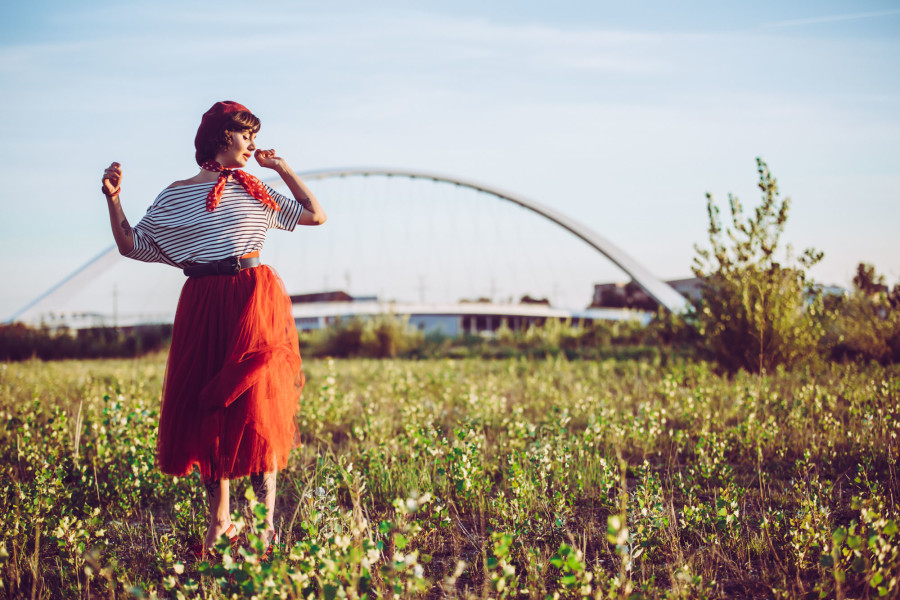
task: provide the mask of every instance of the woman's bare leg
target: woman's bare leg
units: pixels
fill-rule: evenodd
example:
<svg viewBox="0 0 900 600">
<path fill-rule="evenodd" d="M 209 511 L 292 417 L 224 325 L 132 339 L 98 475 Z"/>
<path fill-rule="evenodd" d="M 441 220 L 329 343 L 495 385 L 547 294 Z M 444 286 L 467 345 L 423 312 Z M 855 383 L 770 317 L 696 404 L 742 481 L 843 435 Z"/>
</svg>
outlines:
<svg viewBox="0 0 900 600">
<path fill-rule="evenodd" d="M 230 485 L 227 479 L 219 480 L 205 483 L 209 505 L 209 521 L 204 543 L 204 548 L 212 548 L 217 538 L 226 531 L 231 524 L 230 507 Z"/>
<path fill-rule="evenodd" d="M 274 522 L 277 472 L 274 468 L 271 472 L 251 474 L 251 483 L 258 502 L 263 504 L 267 507 L 265 540 L 270 542 L 275 533 Z"/>
</svg>

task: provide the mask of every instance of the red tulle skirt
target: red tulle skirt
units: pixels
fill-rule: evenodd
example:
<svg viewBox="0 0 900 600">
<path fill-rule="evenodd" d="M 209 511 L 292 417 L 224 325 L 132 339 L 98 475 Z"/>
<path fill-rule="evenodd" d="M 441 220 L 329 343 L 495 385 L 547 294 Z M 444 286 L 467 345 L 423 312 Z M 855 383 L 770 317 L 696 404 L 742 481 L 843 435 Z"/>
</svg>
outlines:
<svg viewBox="0 0 900 600">
<path fill-rule="evenodd" d="M 296 326 L 291 313 L 291 302 L 278 275 L 267 265 L 244 270 L 234 276 L 213 276 L 187 279 L 179 299 L 165 379 L 157 445 L 158 462 L 163 472 L 178 476 L 188 475 L 196 465 L 204 480 L 230 479 L 286 467 L 289 452 L 294 445 L 295 431 L 294 417 L 304 382 Z"/>
</svg>

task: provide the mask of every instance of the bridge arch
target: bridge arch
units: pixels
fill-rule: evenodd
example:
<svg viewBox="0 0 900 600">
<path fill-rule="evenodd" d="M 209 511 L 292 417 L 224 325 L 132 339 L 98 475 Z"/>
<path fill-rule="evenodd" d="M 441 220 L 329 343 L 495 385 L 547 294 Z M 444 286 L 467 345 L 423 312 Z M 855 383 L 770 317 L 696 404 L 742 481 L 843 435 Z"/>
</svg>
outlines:
<svg viewBox="0 0 900 600">
<path fill-rule="evenodd" d="M 475 181 L 431 172 L 397 169 L 351 167 L 308 171 L 300 174 L 303 179 L 311 181 L 339 177 L 362 176 L 404 177 L 452 184 L 482 192 L 513 203 L 533 212 L 570 232 L 587 243 L 632 277 L 635 282 L 651 297 L 669 311 L 677 313 L 684 312 L 687 307 L 687 300 L 670 286 L 652 274 L 618 247 L 602 236 L 581 223 L 536 201 L 523 196 Z"/>
</svg>

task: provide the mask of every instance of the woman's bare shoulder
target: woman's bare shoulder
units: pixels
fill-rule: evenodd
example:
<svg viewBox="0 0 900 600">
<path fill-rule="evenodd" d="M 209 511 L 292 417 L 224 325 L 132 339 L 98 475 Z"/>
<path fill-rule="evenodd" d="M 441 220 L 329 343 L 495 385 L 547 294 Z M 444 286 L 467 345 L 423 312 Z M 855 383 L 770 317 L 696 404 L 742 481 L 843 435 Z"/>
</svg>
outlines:
<svg viewBox="0 0 900 600">
<path fill-rule="evenodd" d="M 209 177 L 204 177 L 203 172 L 190 178 L 176 181 L 170 184 L 166 189 L 170 189 L 180 187 L 205 183 L 211 183 Z"/>
</svg>

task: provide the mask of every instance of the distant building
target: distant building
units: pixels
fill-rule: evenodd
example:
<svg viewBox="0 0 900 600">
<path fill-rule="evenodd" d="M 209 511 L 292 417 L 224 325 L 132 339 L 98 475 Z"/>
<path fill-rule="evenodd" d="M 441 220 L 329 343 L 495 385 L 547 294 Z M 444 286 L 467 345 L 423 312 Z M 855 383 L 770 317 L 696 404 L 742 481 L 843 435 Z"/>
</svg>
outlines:
<svg viewBox="0 0 900 600">
<path fill-rule="evenodd" d="M 847 289 L 837 285 L 816 284 L 815 289 L 825 296 L 844 296 L 849 293 Z"/>
<path fill-rule="evenodd" d="M 701 298 L 702 286 L 702 280 L 696 277 L 680 279 L 665 281 L 668 284 L 683 296 L 692 301 L 696 301 Z"/>
<path fill-rule="evenodd" d="M 525 295 L 520 299 L 520 304 L 536 304 L 550 306 L 549 299 L 545 298 L 534 298 L 529 295 Z"/>
<path fill-rule="evenodd" d="M 323 292 L 292 295 L 290 297 L 292 304 L 316 303 L 325 302 L 351 302 L 355 299 L 344 291 L 331 291 L 329 292 Z"/>
<path fill-rule="evenodd" d="M 650 312 L 622 309 L 589 309 L 581 311 L 573 311 L 552 307 L 545 303 L 518 303 L 467 302 L 436 304 L 423 304 L 379 301 L 370 297 L 362 301 L 340 292 L 331 292 L 322 296 L 328 298 L 343 298 L 342 293 L 350 300 L 305 301 L 317 294 L 307 294 L 296 296 L 302 300 L 293 304 L 293 315 L 299 329 L 306 331 L 323 329 L 342 319 L 365 318 L 388 314 L 407 319 L 409 326 L 425 333 L 439 333 L 453 338 L 465 334 L 491 336 L 504 325 L 512 330 L 523 330 L 533 325 L 541 327 L 548 319 L 569 320 L 578 323 L 587 323 L 597 320 L 636 320 L 646 324 L 652 316 Z"/>
<path fill-rule="evenodd" d="M 619 282 L 610 282 L 612 283 L 595 284 L 593 297 L 590 307 L 622 307 L 625 305 L 626 293 L 625 288 L 627 283 Z"/>
<path fill-rule="evenodd" d="M 630 308 L 654 311 L 657 303 L 642 289 L 633 280 L 627 283 L 617 282 L 595 284 L 593 297 L 590 307 L 619 308 Z M 702 282 L 698 277 L 670 280 L 665 282 L 683 296 L 692 301 L 697 301 L 701 297 Z"/>
</svg>

